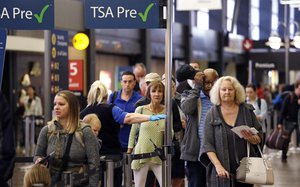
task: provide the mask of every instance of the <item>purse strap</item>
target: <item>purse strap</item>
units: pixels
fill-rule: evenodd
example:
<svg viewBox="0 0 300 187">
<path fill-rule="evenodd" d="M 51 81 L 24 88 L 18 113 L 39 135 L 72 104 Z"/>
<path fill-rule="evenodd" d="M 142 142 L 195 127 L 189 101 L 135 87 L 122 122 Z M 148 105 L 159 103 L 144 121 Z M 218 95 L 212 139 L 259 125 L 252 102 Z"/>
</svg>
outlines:
<svg viewBox="0 0 300 187">
<path fill-rule="evenodd" d="M 264 164 L 267 170 L 269 170 L 270 169 L 267 163 L 266 158 L 265 158 L 259 145 L 258 144 L 256 145 L 258 149 Z M 250 144 L 247 140 L 247 157 L 250 158 Z"/>
</svg>

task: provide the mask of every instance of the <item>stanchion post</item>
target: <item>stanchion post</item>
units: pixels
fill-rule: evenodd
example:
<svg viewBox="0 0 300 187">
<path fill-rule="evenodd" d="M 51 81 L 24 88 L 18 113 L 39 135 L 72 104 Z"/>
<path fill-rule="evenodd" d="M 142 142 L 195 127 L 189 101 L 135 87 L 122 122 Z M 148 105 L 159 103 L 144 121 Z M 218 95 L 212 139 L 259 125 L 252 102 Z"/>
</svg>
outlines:
<svg viewBox="0 0 300 187">
<path fill-rule="evenodd" d="M 31 120 L 30 131 L 30 156 L 33 156 L 34 155 L 35 143 L 35 116 L 31 115 L 33 116 L 30 116 Z"/>
<path fill-rule="evenodd" d="M 132 160 L 131 158 L 131 154 L 125 153 L 124 153 L 123 157 L 125 158 L 124 171 L 124 183 L 125 187 L 132 187 L 132 175 L 131 164 Z"/>
<path fill-rule="evenodd" d="M 64 173 L 63 171 L 62 178 L 64 186 L 65 187 L 73 187 L 72 172 L 70 171 L 65 171 Z"/>
<path fill-rule="evenodd" d="M 107 160 L 106 163 L 106 171 L 104 176 L 106 179 L 106 187 L 113 187 L 114 185 L 114 164 L 113 160 Z"/>
<path fill-rule="evenodd" d="M 30 117 L 26 116 L 25 119 L 25 156 L 27 156 L 28 157 L 30 153 L 30 140 L 29 142 L 30 128 L 29 130 L 30 126 Z"/>
</svg>

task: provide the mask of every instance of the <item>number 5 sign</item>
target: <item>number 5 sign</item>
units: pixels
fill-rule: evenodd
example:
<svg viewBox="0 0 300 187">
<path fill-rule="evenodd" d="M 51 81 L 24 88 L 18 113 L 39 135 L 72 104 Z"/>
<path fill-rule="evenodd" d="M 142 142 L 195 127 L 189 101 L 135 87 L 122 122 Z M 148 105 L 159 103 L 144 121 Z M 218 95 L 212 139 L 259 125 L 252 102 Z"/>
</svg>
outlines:
<svg viewBox="0 0 300 187">
<path fill-rule="evenodd" d="M 83 89 L 83 60 L 69 60 L 69 90 L 76 91 L 82 91 Z"/>
</svg>

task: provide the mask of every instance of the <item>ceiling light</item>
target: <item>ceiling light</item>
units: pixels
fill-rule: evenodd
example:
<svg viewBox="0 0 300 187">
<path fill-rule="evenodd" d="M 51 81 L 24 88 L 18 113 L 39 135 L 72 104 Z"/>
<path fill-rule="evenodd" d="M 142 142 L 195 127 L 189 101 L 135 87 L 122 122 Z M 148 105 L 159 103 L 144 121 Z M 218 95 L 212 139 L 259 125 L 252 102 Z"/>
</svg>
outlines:
<svg viewBox="0 0 300 187">
<path fill-rule="evenodd" d="M 283 47 L 283 42 L 282 44 L 281 39 L 278 35 L 279 34 L 274 34 L 270 36 L 267 43 L 265 44 L 267 45 L 273 49 L 279 49 L 282 45 Z"/>
<path fill-rule="evenodd" d="M 300 32 L 297 32 L 294 37 L 292 42 L 290 43 L 293 45 L 297 48 L 300 49 Z"/>
</svg>

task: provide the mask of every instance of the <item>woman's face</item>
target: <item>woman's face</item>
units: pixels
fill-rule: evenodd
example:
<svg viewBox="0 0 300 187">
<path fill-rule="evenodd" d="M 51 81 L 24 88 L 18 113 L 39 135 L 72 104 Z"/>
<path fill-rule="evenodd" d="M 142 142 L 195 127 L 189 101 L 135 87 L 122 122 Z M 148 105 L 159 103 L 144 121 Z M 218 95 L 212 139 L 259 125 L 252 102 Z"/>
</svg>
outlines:
<svg viewBox="0 0 300 187">
<path fill-rule="evenodd" d="M 235 96 L 235 90 L 231 82 L 229 81 L 226 80 L 222 81 L 220 88 L 220 96 L 221 102 L 234 102 Z"/>
<path fill-rule="evenodd" d="M 254 88 L 248 87 L 246 89 L 246 94 L 247 98 L 251 100 L 255 100 L 256 96 L 256 94 L 254 90 L 252 89 Z"/>
<path fill-rule="evenodd" d="M 54 99 L 54 110 L 55 114 L 58 119 L 67 119 L 69 114 L 69 105 L 68 103 L 62 96 L 56 95 Z"/>
<path fill-rule="evenodd" d="M 163 97 L 163 91 L 162 89 L 157 87 L 158 88 L 151 87 L 150 90 L 150 94 L 151 102 L 161 103 L 160 102 L 162 101 Z"/>
<path fill-rule="evenodd" d="M 34 94 L 34 89 L 31 87 L 30 86 L 27 90 L 27 94 L 30 96 L 33 96 Z"/>
</svg>

